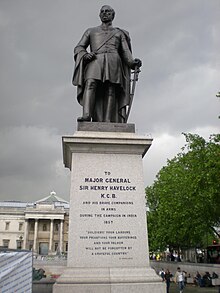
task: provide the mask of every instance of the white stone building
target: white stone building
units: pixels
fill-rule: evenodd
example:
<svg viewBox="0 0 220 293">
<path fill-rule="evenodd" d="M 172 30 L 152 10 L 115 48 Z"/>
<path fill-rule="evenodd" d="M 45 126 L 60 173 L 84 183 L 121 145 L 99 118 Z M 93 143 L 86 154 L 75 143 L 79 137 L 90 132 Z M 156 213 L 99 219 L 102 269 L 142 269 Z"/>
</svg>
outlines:
<svg viewBox="0 0 220 293">
<path fill-rule="evenodd" d="M 49 196 L 33 203 L 28 203 L 13 201 L 6 201 L 0 202 L 0 247 L 12 249 L 23 249 L 32 250 L 34 253 L 44 255 L 51 255 L 67 253 L 68 247 L 68 235 L 69 213 L 69 203 L 61 198 L 57 197 L 55 192 L 51 192 Z"/>
</svg>

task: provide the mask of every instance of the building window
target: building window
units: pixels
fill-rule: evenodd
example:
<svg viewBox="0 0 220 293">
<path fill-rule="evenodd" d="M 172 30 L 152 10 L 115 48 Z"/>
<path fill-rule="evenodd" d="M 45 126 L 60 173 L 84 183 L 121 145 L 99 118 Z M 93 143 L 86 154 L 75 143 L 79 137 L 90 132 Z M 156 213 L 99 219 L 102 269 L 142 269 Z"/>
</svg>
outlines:
<svg viewBox="0 0 220 293">
<path fill-rule="evenodd" d="M 22 231 L 23 227 L 23 223 L 19 223 L 19 231 Z"/>
<path fill-rule="evenodd" d="M 16 241 L 17 245 L 17 249 L 22 249 L 22 241 L 20 240 L 18 240 Z"/>
<path fill-rule="evenodd" d="M 5 248 L 9 248 L 9 244 L 10 240 L 6 239 L 3 239 L 3 247 Z"/>
<path fill-rule="evenodd" d="M 34 231 L 34 223 L 30 223 L 30 231 Z"/>
<path fill-rule="evenodd" d="M 29 250 L 32 251 L 33 247 L 33 241 L 29 241 Z"/>
<path fill-rule="evenodd" d="M 68 242 L 66 242 L 65 247 L 65 251 L 68 252 Z"/>
<path fill-rule="evenodd" d="M 55 249 L 56 253 L 58 249 L 58 244 L 59 243 L 55 242 Z"/>
<path fill-rule="evenodd" d="M 56 223 L 54 229 L 55 227 L 55 232 L 58 232 L 59 230 L 59 225 L 60 224 Z"/>
<path fill-rule="evenodd" d="M 9 230 L 9 228 L 10 222 L 6 222 L 5 225 L 5 230 Z"/>
<path fill-rule="evenodd" d="M 43 231 L 47 231 L 47 225 L 45 224 L 43 224 Z"/>
</svg>

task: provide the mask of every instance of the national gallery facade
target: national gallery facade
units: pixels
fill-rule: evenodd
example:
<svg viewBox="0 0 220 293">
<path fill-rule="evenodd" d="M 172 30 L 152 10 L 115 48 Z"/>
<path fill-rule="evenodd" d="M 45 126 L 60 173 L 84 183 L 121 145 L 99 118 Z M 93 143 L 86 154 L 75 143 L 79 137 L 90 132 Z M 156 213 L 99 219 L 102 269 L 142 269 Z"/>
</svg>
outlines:
<svg viewBox="0 0 220 293">
<path fill-rule="evenodd" d="M 21 249 L 32 250 L 34 254 L 47 255 L 58 255 L 67 253 L 68 249 L 68 237 L 69 215 L 69 203 L 61 198 L 57 196 L 55 192 L 51 192 L 49 196 L 35 202 L 4 201 L 0 202 L 0 248 L 15 249 Z"/>
</svg>

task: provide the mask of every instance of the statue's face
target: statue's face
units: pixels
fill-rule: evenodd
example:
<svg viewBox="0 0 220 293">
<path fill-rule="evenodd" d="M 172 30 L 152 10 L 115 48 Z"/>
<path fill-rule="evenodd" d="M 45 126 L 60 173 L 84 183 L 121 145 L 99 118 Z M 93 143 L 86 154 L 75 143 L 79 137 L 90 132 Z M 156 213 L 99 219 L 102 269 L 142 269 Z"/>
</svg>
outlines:
<svg viewBox="0 0 220 293">
<path fill-rule="evenodd" d="M 101 8 L 99 16 L 100 16 L 101 21 L 105 23 L 106 22 L 112 21 L 114 17 L 114 12 L 112 8 L 110 6 L 106 5 Z"/>
</svg>

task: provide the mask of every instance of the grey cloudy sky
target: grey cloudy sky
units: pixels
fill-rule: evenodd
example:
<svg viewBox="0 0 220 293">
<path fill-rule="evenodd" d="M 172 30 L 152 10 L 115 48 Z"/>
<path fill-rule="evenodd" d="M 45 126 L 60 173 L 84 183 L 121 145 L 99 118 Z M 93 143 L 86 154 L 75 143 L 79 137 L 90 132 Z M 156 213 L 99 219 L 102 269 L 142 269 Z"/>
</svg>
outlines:
<svg viewBox="0 0 220 293">
<path fill-rule="evenodd" d="M 86 28 L 99 25 L 99 9 L 104 4 L 110 4 L 116 11 L 114 25 L 128 30 L 132 39 L 133 55 L 142 59 L 143 63 L 129 122 L 135 123 L 137 132 L 141 134 L 151 135 L 154 139 L 152 146 L 144 159 L 145 185 L 152 184 L 156 174 L 166 162 L 167 158 L 171 158 L 178 153 L 185 142 L 182 132 L 197 133 L 207 138 L 210 134 L 219 132 L 219 110 L 220 102 L 215 96 L 220 89 L 220 40 L 219 36 L 220 24 L 220 0 L 192 0 L 188 1 L 174 0 L 110 0 L 106 2 L 98 0 L 0 0 L 0 33 L 1 37 L 0 62 L 0 200 L 37 200 L 47 195 L 54 189 L 60 197 L 68 200 L 70 183 L 69 170 L 64 168 L 62 160 L 61 136 L 73 134 L 76 129 L 76 119 L 82 112 L 76 101 L 76 89 L 70 84 L 73 68 L 73 48 L 79 40 Z"/>
</svg>

